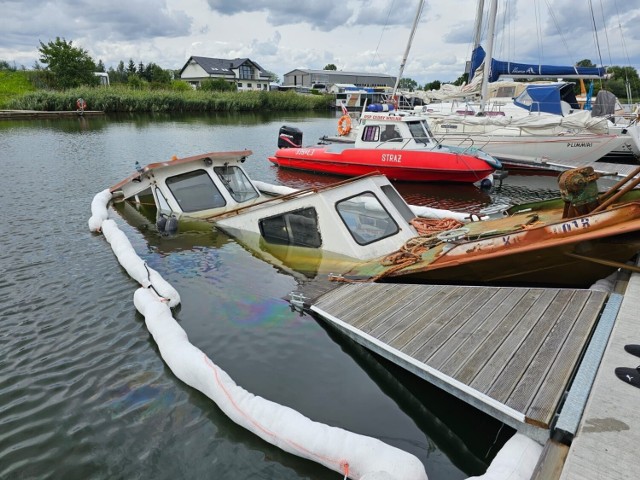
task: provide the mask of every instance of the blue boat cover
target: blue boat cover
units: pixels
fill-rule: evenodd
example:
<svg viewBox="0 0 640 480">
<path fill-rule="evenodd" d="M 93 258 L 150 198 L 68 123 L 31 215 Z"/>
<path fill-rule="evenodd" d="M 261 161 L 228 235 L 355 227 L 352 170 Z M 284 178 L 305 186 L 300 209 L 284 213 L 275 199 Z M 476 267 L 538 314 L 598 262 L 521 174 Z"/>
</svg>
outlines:
<svg viewBox="0 0 640 480">
<path fill-rule="evenodd" d="M 520 75 L 543 76 L 552 76 L 556 77 L 565 75 L 604 76 L 606 72 L 604 67 L 586 67 L 564 66 L 539 65 L 500 61 L 492 58 L 489 82 L 496 81 L 502 75 Z M 486 55 L 484 50 L 480 45 L 474 49 L 471 59 L 471 68 L 469 78 L 470 82 L 475 71 L 482 63 Z"/>
<path fill-rule="evenodd" d="M 533 85 L 528 85 L 525 90 L 519 96 L 514 99 L 514 104 L 531 112 L 544 112 L 562 115 L 562 106 L 561 101 L 567 102 L 572 108 L 576 109 L 580 108 L 573 90 L 573 84 L 567 83 L 553 83 L 555 84 Z"/>
</svg>

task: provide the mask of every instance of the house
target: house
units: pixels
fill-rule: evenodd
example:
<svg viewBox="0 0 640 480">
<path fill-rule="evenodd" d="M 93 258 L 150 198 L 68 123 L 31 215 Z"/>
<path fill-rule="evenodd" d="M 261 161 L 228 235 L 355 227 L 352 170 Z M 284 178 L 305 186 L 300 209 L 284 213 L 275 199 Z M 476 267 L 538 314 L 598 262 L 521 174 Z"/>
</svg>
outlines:
<svg viewBox="0 0 640 480">
<path fill-rule="evenodd" d="M 180 72 L 180 78 L 189 83 L 195 88 L 199 86 L 202 81 L 206 79 L 222 79 L 235 85 L 239 91 L 254 90 L 269 90 L 270 77 L 268 73 L 264 70 L 255 62 L 247 58 L 224 59 L 195 56 L 191 56 L 183 67 Z"/>
<path fill-rule="evenodd" d="M 317 85 L 322 85 L 326 90 L 330 90 L 332 85 L 341 84 L 352 84 L 358 87 L 366 87 L 370 88 L 381 87 L 394 87 L 397 77 L 384 74 L 353 72 L 349 72 L 330 70 L 319 70 L 297 69 L 284 74 L 282 85 L 287 86 L 307 87 L 311 88 Z"/>
</svg>

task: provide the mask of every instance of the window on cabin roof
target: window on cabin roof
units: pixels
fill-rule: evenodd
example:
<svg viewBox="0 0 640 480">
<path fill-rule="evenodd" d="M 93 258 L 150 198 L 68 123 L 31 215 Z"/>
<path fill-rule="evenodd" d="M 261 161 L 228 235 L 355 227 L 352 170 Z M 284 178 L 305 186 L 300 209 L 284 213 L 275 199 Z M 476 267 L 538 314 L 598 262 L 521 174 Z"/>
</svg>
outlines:
<svg viewBox="0 0 640 480">
<path fill-rule="evenodd" d="M 209 175 L 205 170 L 197 170 L 167 178 L 166 184 L 183 212 L 192 212 L 221 207 L 226 205 L 226 201 L 218 189 Z"/>
<path fill-rule="evenodd" d="M 251 182 L 247 177 L 242 169 L 236 166 L 230 166 L 226 165 L 221 167 L 214 167 L 214 172 L 224 185 L 229 192 L 233 199 L 240 203 L 257 198 L 259 194 Z"/>
</svg>

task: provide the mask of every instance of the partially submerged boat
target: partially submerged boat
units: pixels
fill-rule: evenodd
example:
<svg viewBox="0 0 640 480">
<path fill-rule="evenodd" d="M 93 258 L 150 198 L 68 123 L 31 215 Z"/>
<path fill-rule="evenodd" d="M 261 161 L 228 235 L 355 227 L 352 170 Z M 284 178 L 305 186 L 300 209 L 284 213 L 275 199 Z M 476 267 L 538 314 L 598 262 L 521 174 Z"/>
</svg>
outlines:
<svg viewBox="0 0 640 480">
<path fill-rule="evenodd" d="M 630 268 L 624 263 L 640 250 L 640 191 L 634 190 L 640 179 L 633 179 L 640 168 L 604 194 L 598 193 L 597 180 L 600 176 L 590 168 L 572 170 L 562 174 L 559 179 L 561 196 L 557 199 L 516 206 L 494 214 L 492 218 L 482 221 L 476 216 L 408 205 L 384 175 L 369 175 L 318 188 L 294 190 L 251 181 L 241 166 L 251 152 L 245 151 L 212 153 L 148 165 L 111 188 L 110 193 L 133 202 L 151 201 L 156 205 L 159 231 L 171 231 L 168 220 L 193 217 L 207 220 L 267 260 L 280 265 L 290 263 L 296 258 L 316 262 L 313 269 L 316 273 L 335 272 L 334 279 L 349 281 L 402 281 L 436 283 L 545 284 L 587 286 L 618 268 Z"/>
<path fill-rule="evenodd" d="M 345 176 L 358 176 L 374 172 L 380 173 L 395 181 L 416 182 L 449 182 L 474 184 L 484 187 L 493 186 L 494 172 L 499 171 L 500 178 L 504 177 L 501 163 L 481 150 L 471 146 L 462 147 L 445 145 L 435 140 L 427 122 L 427 117 L 417 112 L 383 111 L 366 111 L 361 116 L 357 125 L 352 128 L 349 115 L 341 117 L 338 127 L 342 138 L 334 139 L 324 136 L 317 145 L 303 146 L 303 133 L 298 129 L 284 125 L 280 130 L 278 140 L 278 150 L 268 160 L 281 167 Z"/>
</svg>

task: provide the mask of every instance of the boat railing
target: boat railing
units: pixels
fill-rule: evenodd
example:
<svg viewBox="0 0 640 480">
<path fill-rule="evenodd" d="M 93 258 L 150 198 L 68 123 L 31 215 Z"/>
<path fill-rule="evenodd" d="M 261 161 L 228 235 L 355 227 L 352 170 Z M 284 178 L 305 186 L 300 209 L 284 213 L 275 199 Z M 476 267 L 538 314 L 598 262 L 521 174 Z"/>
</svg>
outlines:
<svg viewBox="0 0 640 480">
<path fill-rule="evenodd" d="M 461 147 L 465 149 L 463 153 L 467 153 L 471 151 L 475 148 L 475 142 L 471 135 L 462 135 L 448 134 L 439 137 L 435 137 L 435 140 L 441 145 L 449 145 L 454 146 Z"/>
</svg>

